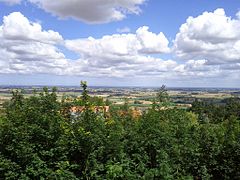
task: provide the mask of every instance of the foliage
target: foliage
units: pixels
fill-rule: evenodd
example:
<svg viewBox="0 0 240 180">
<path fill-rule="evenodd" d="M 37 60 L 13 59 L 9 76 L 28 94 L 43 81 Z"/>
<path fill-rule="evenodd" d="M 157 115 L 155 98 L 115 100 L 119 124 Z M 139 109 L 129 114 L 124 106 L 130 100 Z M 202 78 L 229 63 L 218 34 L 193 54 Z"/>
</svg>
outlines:
<svg viewBox="0 0 240 180">
<path fill-rule="evenodd" d="M 83 81 L 81 81 L 81 84 L 80 84 L 82 88 L 82 96 L 79 98 L 74 99 L 73 103 L 70 105 L 81 106 L 102 106 L 109 105 L 112 104 L 108 101 L 110 100 L 106 100 L 106 102 L 104 102 L 103 98 L 95 96 L 89 96 L 88 93 L 87 86 L 87 82 Z M 64 98 L 63 101 L 65 100 Z"/>
<path fill-rule="evenodd" d="M 157 106 L 158 108 L 165 107 L 170 105 L 170 98 L 169 96 L 165 85 L 162 85 L 160 89 L 158 91 L 156 95 L 156 99 L 155 99 L 153 104 Z"/>
<path fill-rule="evenodd" d="M 6 106 L 6 112 L 0 116 L 0 179 L 240 179 L 240 138 L 239 101 L 235 99 L 229 99 L 221 106 L 205 104 L 196 101 L 190 111 L 168 108 L 164 109 L 156 108 L 151 108 L 138 119 L 134 119 L 128 107 L 127 100 L 123 107 L 119 109 L 113 107 L 107 117 L 93 112 L 88 108 L 79 116 L 73 117 L 69 115 L 68 110 L 73 105 L 64 101 L 58 102 L 55 88 L 51 92 L 46 88 L 39 94 L 35 94 L 29 98 L 24 98 L 20 91 L 15 91 L 11 100 Z M 99 99 L 93 99 L 88 95 L 86 82 L 82 82 L 83 93 L 80 102 L 87 107 L 99 105 Z M 170 100 L 164 86 L 159 92 L 157 102 L 167 102 Z"/>
<path fill-rule="evenodd" d="M 202 123 L 209 121 L 212 122 L 217 123 L 225 121 L 225 120 L 230 118 L 233 116 L 237 118 L 238 119 L 240 119 L 240 110 L 239 112 L 240 106 L 240 98 L 235 98 L 224 99 L 221 104 L 217 104 L 202 102 L 197 100 L 192 104 L 192 108 L 189 110 L 199 115 L 199 118 Z"/>
</svg>

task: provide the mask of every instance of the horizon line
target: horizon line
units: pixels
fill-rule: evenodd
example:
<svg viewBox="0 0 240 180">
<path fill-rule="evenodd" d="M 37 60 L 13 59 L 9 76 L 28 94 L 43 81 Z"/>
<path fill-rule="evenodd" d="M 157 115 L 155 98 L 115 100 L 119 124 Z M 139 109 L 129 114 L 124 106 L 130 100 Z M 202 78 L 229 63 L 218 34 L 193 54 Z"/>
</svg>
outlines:
<svg viewBox="0 0 240 180">
<path fill-rule="evenodd" d="M 126 85 L 122 86 L 114 85 L 111 86 L 107 85 L 88 85 L 89 88 L 99 87 L 106 88 L 161 88 L 162 85 L 159 86 L 155 86 L 141 85 L 143 86 L 135 85 Z M 81 88 L 80 84 L 78 85 L 48 85 L 39 84 L 27 85 L 14 85 L 0 84 L 0 87 L 7 87 L 5 86 L 14 87 L 77 87 Z M 206 88 L 211 89 L 218 89 L 216 88 L 225 89 L 240 89 L 240 87 L 230 87 L 212 86 L 193 86 L 168 86 L 164 84 L 163 85 L 165 85 L 167 89 L 170 88 L 198 88 L 202 89 Z"/>
</svg>

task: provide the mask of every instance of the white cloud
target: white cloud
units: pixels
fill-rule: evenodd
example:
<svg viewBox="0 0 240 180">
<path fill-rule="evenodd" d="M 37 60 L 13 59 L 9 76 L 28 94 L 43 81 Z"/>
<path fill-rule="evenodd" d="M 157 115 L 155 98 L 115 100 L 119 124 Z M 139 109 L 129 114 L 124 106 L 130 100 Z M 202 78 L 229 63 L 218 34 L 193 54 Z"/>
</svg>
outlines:
<svg viewBox="0 0 240 180">
<path fill-rule="evenodd" d="M 21 0 L 0 0 L 0 4 L 2 2 L 7 4 L 10 5 L 20 4 L 21 2 Z"/>
<path fill-rule="evenodd" d="M 51 13 L 62 18 L 69 18 L 69 17 L 89 23 L 104 23 L 113 21 L 117 21 L 121 20 L 125 18 L 127 14 L 139 14 L 141 11 L 139 6 L 143 4 L 145 0 L 90 0 L 92 1 L 86 0 L 63 0 L 59 1 L 47 0 L 28 0 L 31 2 L 38 5 L 38 6 L 46 11 Z"/>
<path fill-rule="evenodd" d="M 127 56 L 123 57 L 115 56 L 116 57 L 111 56 L 107 57 L 108 56 L 100 57 L 91 57 L 84 59 L 80 59 L 71 62 L 71 66 L 67 69 L 66 69 L 65 73 L 71 75 L 84 75 L 90 77 L 119 77 L 123 78 L 126 77 L 130 77 L 147 76 L 152 75 L 154 71 L 156 75 L 162 75 L 165 71 L 165 75 L 173 68 L 178 64 L 171 60 L 165 61 L 160 59 L 147 56 L 135 55 L 137 56 Z"/>
<path fill-rule="evenodd" d="M 19 12 L 14 12 L 9 15 L 4 17 L 2 26 L 0 26 L 0 55 L 0 69 L 1 69 L 0 73 L 21 73 L 25 74 L 32 73 L 49 73 L 50 68 L 52 73 L 59 73 L 65 66 L 68 62 L 65 58 L 64 54 L 61 53 L 54 44 L 60 43 L 63 40 L 60 34 L 51 30 L 47 31 L 43 31 L 40 25 L 36 23 L 31 22 Z"/>
<path fill-rule="evenodd" d="M 148 31 L 148 27 L 143 26 L 138 29 L 135 34 L 117 34 L 105 36 L 99 39 L 95 39 L 91 37 L 86 39 L 70 40 L 66 40 L 65 46 L 69 49 L 79 54 L 81 58 L 73 63 L 73 64 L 68 72 L 77 75 L 82 75 L 82 74 L 95 77 L 97 76 L 104 77 L 152 77 L 150 78 L 157 77 L 161 79 L 186 79 L 212 77 L 216 77 L 222 75 L 222 71 L 219 65 L 208 65 L 208 60 L 190 60 L 183 64 L 179 64 L 175 61 L 171 60 L 164 60 L 150 56 L 153 53 L 169 53 L 168 42 L 162 33 L 156 34 Z"/>
<path fill-rule="evenodd" d="M 195 18 L 191 17 L 188 18 L 185 24 L 182 25 L 179 32 L 176 36 L 174 44 L 174 50 L 178 56 L 184 59 L 207 59 L 209 64 L 214 64 L 233 63 L 240 62 L 240 19 L 238 18 L 236 19 L 226 16 L 224 9 L 217 9 L 213 12 L 205 12 L 201 15 Z"/>
<path fill-rule="evenodd" d="M 97 56 L 116 55 L 121 56 L 141 54 L 150 54 L 154 53 L 156 54 L 165 53 L 169 53 L 168 41 L 161 31 L 158 35 L 148 31 L 148 27 L 144 26 L 138 29 L 135 34 L 117 34 L 104 36 L 100 39 L 95 39 L 91 37 L 86 39 L 70 40 L 66 40 L 66 47 L 78 53 L 84 57 L 91 56 Z"/>
<path fill-rule="evenodd" d="M 1 28 L 2 35 L 8 40 L 22 40 L 20 41 L 26 40 L 30 41 L 29 40 L 47 43 L 57 43 L 63 40 L 60 34 L 51 30 L 47 31 L 43 31 L 40 24 L 32 22 L 31 22 L 19 12 L 14 12 L 7 16 L 4 16 L 3 21 L 3 25 Z"/>
<path fill-rule="evenodd" d="M 138 40 L 140 43 L 142 47 L 140 50 L 141 51 L 144 53 L 148 54 L 149 53 L 165 53 L 169 52 L 169 50 L 168 46 L 169 42 L 163 33 L 161 31 L 159 34 L 155 34 L 151 32 L 148 31 L 150 27 L 144 26 L 142 27 L 141 27 L 136 31 L 136 35 Z"/>
<path fill-rule="evenodd" d="M 198 78 L 201 77 L 209 77 L 216 76 L 220 75 L 222 71 L 221 70 L 219 65 L 209 65 L 207 64 L 207 60 L 188 60 L 186 63 L 178 66 L 174 69 L 177 72 L 181 75 L 188 76 L 192 78 L 194 78 L 194 76 Z"/>
<path fill-rule="evenodd" d="M 59 33 L 51 30 L 43 30 L 40 24 L 30 21 L 20 13 L 15 12 L 3 18 L 3 23 L 0 27 L 0 73 L 3 74 L 9 73 L 14 74 L 18 73 L 23 74 L 47 74 L 68 75 L 86 77 L 107 77 L 111 78 L 115 77 L 126 78 L 146 78 L 148 77 L 165 80 L 185 80 L 215 78 L 219 78 L 232 76 L 236 79 L 240 79 L 235 73 L 239 73 L 240 63 L 236 60 L 239 56 L 240 42 L 234 34 L 234 40 L 226 38 L 226 43 L 216 41 L 228 35 L 216 35 L 209 33 L 206 38 L 198 39 L 196 33 L 190 34 L 185 29 L 179 32 L 175 41 L 175 51 L 183 57 L 187 57 L 187 51 L 190 55 L 186 62 L 182 64 L 173 60 L 164 60 L 158 57 L 163 53 L 170 53 L 168 45 L 168 41 L 162 32 L 158 33 L 150 32 L 148 27 L 144 26 L 137 29 L 135 33 L 131 33 L 107 35 L 97 39 L 91 37 L 84 39 L 65 40 Z M 208 58 L 212 56 L 211 51 L 228 46 L 227 51 L 220 52 L 221 60 L 228 63 L 214 63 L 217 61 Z M 79 54 L 79 59 L 67 59 L 64 54 L 58 47 L 63 45 L 69 50 Z M 196 42 L 196 47 L 192 44 L 188 48 L 183 49 L 186 45 L 185 37 L 189 38 L 196 37 L 192 42 Z M 202 58 L 194 57 L 195 51 L 205 57 Z M 203 42 L 209 46 L 199 46 L 199 42 Z M 214 54 L 215 59 L 218 54 Z M 225 56 L 229 58 L 224 60 Z M 182 38 L 185 41 L 181 42 Z"/>
<path fill-rule="evenodd" d="M 157 37 L 159 35 L 149 32 L 147 27 L 140 28 L 136 34 L 117 34 L 110 36 L 105 36 L 100 39 L 89 38 L 87 39 L 71 40 L 66 41 L 66 47 L 79 53 L 82 56 L 76 60 L 67 59 L 63 53 L 56 47 L 61 44 L 63 40 L 62 36 L 58 33 L 51 30 L 46 31 L 42 29 L 41 25 L 35 22 L 31 22 L 19 12 L 15 12 L 4 17 L 3 23 L 0 27 L 0 48 L 1 46 L 0 67 L 1 73 L 16 73 L 27 74 L 46 73 L 64 75 L 71 75 L 95 77 L 123 77 L 131 75 L 138 75 L 143 76 L 145 71 L 151 72 L 151 68 L 157 75 L 157 71 L 161 72 L 165 72 L 176 66 L 175 62 L 170 60 L 166 61 L 141 54 L 142 52 L 147 52 L 148 48 L 148 44 L 141 45 L 144 38 L 147 42 L 147 37 L 142 37 L 142 33 Z M 159 43 L 155 43 L 156 47 L 152 46 L 150 48 L 155 49 L 155 53 L 162 53 L 169 47 L 164 47 L 165 43 L 164 38 L 160 38 L 158 38 Z M 159 49 L 158 45 L 160 44 L 163 39 L 163 49 Z"/>
<path fill-rule="evenodd" d="M 186 61 L 185 63 L 178 66 L 175 69 L 182 78 L 185 79 L 192 77 L 193 79 L 206 80 L 206 83 L 212 81 L 208 78 L 214 79 L 216 82 L 226 82 L 229 80 L 240 81 L 238 74 L 240 73 L 240 30 L 240 24 L 239 11 L 236 15 L 236 18 L 228 17 L 225 13 L 224 9 L 217 9 L 213 12 L 205 12 L 197 17 L 189 17 L 186 22 L 187 23 L 182 24 L 174 42 L 173 52 L 181 59 Z"/>
</svg>

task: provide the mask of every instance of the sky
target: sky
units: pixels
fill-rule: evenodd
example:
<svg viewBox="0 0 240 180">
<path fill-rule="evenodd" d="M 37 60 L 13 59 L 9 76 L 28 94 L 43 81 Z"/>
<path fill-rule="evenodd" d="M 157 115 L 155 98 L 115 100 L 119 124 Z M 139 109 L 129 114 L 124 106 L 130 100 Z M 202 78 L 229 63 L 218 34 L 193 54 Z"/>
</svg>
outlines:
<svg viewBox="0 0 240 180">
<path fill-rule="evenodd" d="M 160 86 L 164 84 L 169 87 L 231 87 L 240 88 L 240 0 L 234 0 L 111 0 L 0 0 L 0 85 L 79 85 L 80 80 L 86 80 L 90 86 Z"/>
</svg>

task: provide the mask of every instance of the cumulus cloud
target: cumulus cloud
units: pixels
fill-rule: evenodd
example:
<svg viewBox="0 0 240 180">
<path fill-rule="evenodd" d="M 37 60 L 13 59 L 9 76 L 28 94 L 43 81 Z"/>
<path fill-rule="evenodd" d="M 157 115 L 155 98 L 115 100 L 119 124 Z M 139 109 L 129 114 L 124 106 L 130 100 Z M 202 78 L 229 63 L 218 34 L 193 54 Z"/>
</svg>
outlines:
<svg viewBox="0 0 240 180">
<path fill-rule="evenodd" d="M 35 41 L 47 43 L 55 43 L 59 42 L 63 40 L 61 35 L 57 32 L 55 32 L 51 30 L 47 31 L 43 31 L 40 24 L 32 22 L 31 22 L 19 12 L 14 12 L 7 16 L 4 16 L 3 21 L 3 25 L 1 28 L 1 32 L 5 39 L 10 40 L 16 40 L 25 41 L 23 40 L 30 41 Z"/>
<path fill-rule="evenodd" d="M 219 65 L 209 65 L 207 64 L 207 60 L 189 60 L 184 64 L 182 64 L 178 66 L 174 69 L 179 75 L 186 76 L 192 78 L 212 77 L 216 77 L 221 76 L 221 75 L 223 72 Z"/>
<path fill-rule="evenodd" d="M 149 28 L 145 26 L 138 28 L 135 34 L 116 34 L 104 36 L 100 39 L 97 39 L 90 37 L 86 39 L 70 40 L 66 40 L 65 44 L 67 48 L 78 53 L 84 57 L 91 56 L 116 55 L 120 56 L 124 56 L 128 55 L 130 56 L 140 54 L 153 54 L 168 53 L 169 51 L 168 43 L 169 43 L 167 39 L 162 32 L 158 34 L 153 33 L 148 30 Z"/>
<path fill-rule="evenodd" d="M 147 27 L 142 27 L 137 30 L 135 34 L 117 34 L 109 36 L 105 36 L 100 39 L 88 38 L 89 39 L 67 40 L 65 46 L 71 50 L 79 54 L 79 58 L 74 60 L 68 59 L 65 56 L 57 47 L 62 44 L 63 39 L 60 34 L 51 30 L 43 30 L 40 24 L 30 21 L 20 13 L 16 12 L 2 18 L 4 23 L 0 27 L 0 73 L 15 73 L 28 74 L 43 73 L 63 75 L 71 75 L 93 77 L 118 77 L 141 76 L 162 76 L 164 71 L 165 75 L 178 65 L 174 60 L 163 60 L 159 58 L 155 58 L 148 55 L 145 53 L 163 53 L 168 52 L 167 41 L 165 37 L 160 32 L 160 35 L 149 32 Z M 151 37 L 155 37 L 159 42 L 154 42 L 154 44 L 144 43 L 142 42 L 148 40 L 152 41 Z"/>
<path fill-rule="evenodd" d="M 149 27 L 143 26 L 138 29 L 135 34 L 130 33 L 128 34 L 114 34 L 110 36 L 104 36 L 100 39 L 96 39 L 91 37 L 84 39 L 70 40 L 66 40 L 65 43 L 66 48 L 79 54 L 81 59 L 77 60 L 71 68 L 70 72 L 74 74 L 81 74 L 93 76 L 114 77 L 156 77 L 166 79 L 189 78 L 190 80 L 194 77 L 216 77 L 222 74 L 221 67 L 217 66 L 208 65 L 208 61 L 204 59 L 202 60 L 188 60 L 185 64 L 180 64 L 173 60 L 164 60 L 159 58 L 151 57 L 152 53 L 169 53 L 168 42 L 163 33 L 156 34 L 149 31 Z M 81 67 L 81 71 L 79 71 L 79 67 Z M 93 72 L 95 73 L 88 73 Z"/>
<path fill-rule="evenodd" d="M 165 72 L 176 66 L 176 62 L 170 60 L 166 61 L 142 54 L 148 52 L 149 49 L 157 53 L 162 53 L 168 50 L 165 37 L 160 32 L 160 35 L 149 32 L 147 27 L 139 28 L 135 34 L 117 34 L 110 36 L 105 36 L 100 39 L 88 38 L 89 39 L 68 40 L 65 44 L 67 48 L 80 54 L 80 58 L 75 60 L 67 59 L 65 56 L 57 47 L 63 45 L 63 38 L 59 33 L 51 30 L 43 30 L 40 24 L 28 20 L 25 16 L 18 12 L 14 12 L 3 18 L 3 23 L 0 27 L 0 73 L 23 73 L 21 74 L 48 73 L 62 75 L 90 76 L 97 77 L 101 76 L 108 77 L 123 77 L 131 75 L 144 75 L 144 71 L 153 73 L 151 71 L 159 72 Z M 143 40 L 147 41 L 148 35 L 150 41 L 153 35 L 159 41 L 150 46 L 148 44 L 143 44 Z"/>
<path fill-rule="evenodd" d="M 169 52 L 169 50 L 168 46 L 169 42 L 163 33 L 161 31 L 159 34 L 155 34 L 151 32 L 147 31 L 149 30 L 149 27 L 145 26 L 141 27 L 136 31 L 136 34 L 137 38 L 141 45 L 141 47 L 140 51 L 141 51 L 144 53 L 165 53 Z"/>
<path fill-rule="evenodd" d="M 10 5 L 20 4 L 21 2 L 21 0 L 0 0 L 0 4 L 2 2 L 7 4 Z"/>
<path fill-rule="evenodd" d="M 92 37 L 79 39 L 65 40 L 59 33 L 52 30 L 46 30 L 42 29 L 41 25 L 35 22 L 32 22 L 19 12 L 14 12 L 3 18 L 3 22 L 0 28 L 0 73 L 40 74 L 41 73 L 48 74 L 81 76 L 88 77 L 95 77 L 142 78 L 147 77 L 163 79 L 188 80 L 203 78 L 215 78 L 233 76 L 239 79 L 236 73 L 239 73 L 240 63 L 236 60 L 240 53 L 235 52 L 240 50 L 240 42 L 235 40 L 238 36 L 237 33 L 230 38 L 225 37 L 225 34 L 217 35 L 209 33 L 206 39 L 193 33 L 191 34 L 185 30 L 179 32 L 174 43 L 175 52 L 181 57 L 185 57 L 186 61 L 182 64 L 174 60 L 165 60 L 160 58 L 161 54 L 170 53 L 169 42 L 162 32 L 158 33 L 150 32 L 149 28 L 145 26 L 138 28 L 135 33 L 130 33 L 106 35 L 98 39 Z M 217 63 L 211 59 L 206 58 L 210 57 L 212 48 L 220 47 L 228 45 L 229 49 L 221 54 L 228 52 L 232 59 L 236 58 L 230 63 Z M 197 42 L 209 42 L 210 50 L 203 46 L 204 50 L 200 49 L 195 50 L 183 49 L 185 41 L 179 42 L 182 37 L 193 38 Z M 76 59 L 68 59 L 61 50 L 64 47 L 80 56 Z M 237 23 L 239 19 L 229 19 L 229 21 Z M 221 61 L 230 62 L 229 58 L 224 60 L 221 56 Z M 193 56 L 195 52 L 201 54 L 201 56 Z M 192 58 L 186 58 L 188 53 L 191 55 Z M 226 45 L 223 40 L 219 42 L 220 39 L 225 39 Z"/>
<path fill-rule="evenodd" d="M 197 17 L 189 17 L 186 22 L 180 28 L 179 32 L 176 36 L 174 44 L 174 50 L 178 57 L 185 59 L 206 59 L 208 64 L 214 64 L 235 63 L 240 62 L 240 20 L 238 14 L 236 19 L 226 16 L 224 9 L 217 9 L 213 12 L 205 12 Z"/>
<path fill-rule="evenodd" d="M 147 56 L 135 55 L 137 56 L 130 56 L 120 57 L 116 56 L 92 57 L 77 60 L 72 62 L 71 66 L 65 70 L 65 73 L 73 75 L 82 75 L 90 77 L 112 77 L 110 78 L 118 77 L 122 78 L 127 77 L 132 77 L 149 76 L 154 74 L 157 75 L 163 75 L 163 74 L 171 71 L 177 64 L 175 61 L 170 60 L 164 61 L 164 60 Z"/>
<path fill-rule="evenodd" d="M 127 14 L 139 14 L 141 11 L 139 6 L 143 4 L 145 0 L 113 0 L 115 1 L 107 0 L 65 0 L 58 1 L 46 0 L 28 0 L 35 4 L 39 7 L 43 9 L 47 12 L 49 12 L 61 18 L 69 18 L 69 17 L 89 23 L 104 23 L 113 21 L 117 21 L 121 20 L 125 18 Z"/>
<path fill-rule="evenodd" d="M 0 26 L 0 48 L 1 52 L 0 61 L 0 65 L 1 73 L 22 73 L 26 74 L 31 73 L 48 73 L 50 67 L 53 72 L 58 73 L 68 63 L 65 59 L 64 53 L 59 52 L 58 48 L 54 45 L 59 43 L 63 40 L 60 34 L 51 30 L 47 31 L 43 31 L 40 25 L 36 23 L 31 22 L 19 12 L 14 12 L 9 15 L 4 17 L 2 26 Z"/>
</svg>

